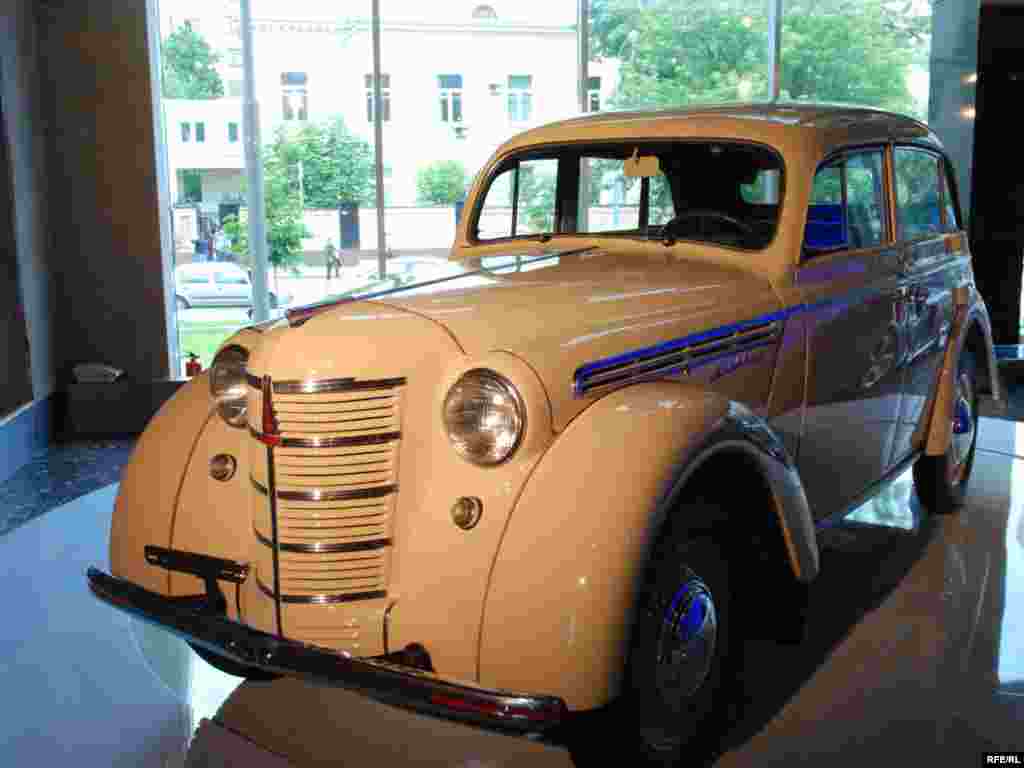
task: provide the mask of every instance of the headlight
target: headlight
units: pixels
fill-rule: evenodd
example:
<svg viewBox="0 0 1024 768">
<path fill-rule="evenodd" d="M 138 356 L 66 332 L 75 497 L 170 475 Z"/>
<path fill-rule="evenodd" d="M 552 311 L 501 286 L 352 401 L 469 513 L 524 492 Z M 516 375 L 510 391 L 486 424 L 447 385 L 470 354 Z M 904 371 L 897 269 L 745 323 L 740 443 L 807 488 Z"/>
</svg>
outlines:
<svg viewBox="0 0 1024 768">
<path fill-rule="evenodd" d="M 519 393 L 509 381 L 497 373 L 487 369 L 473 369 L 464 374 L 452 387 L 446 396 L 443 408 L 443 420 L 450 440 L 456 451 L 465 459 L 479 465 L 495 465 L 509 458 L 519 445 L 525 426 L 525 411 Z"/>
<path fill-rule="evenodd" d="M 221 417 L 230 425 L 236 427 L 244 427 L 246 423 L 247 390 L 246 375 L 246 366 L 249 354 L 244 348 L 232 345 L 221 350 L 216 357 L 210 369 L 210 381 L 211 393 Z"/>
</svg>

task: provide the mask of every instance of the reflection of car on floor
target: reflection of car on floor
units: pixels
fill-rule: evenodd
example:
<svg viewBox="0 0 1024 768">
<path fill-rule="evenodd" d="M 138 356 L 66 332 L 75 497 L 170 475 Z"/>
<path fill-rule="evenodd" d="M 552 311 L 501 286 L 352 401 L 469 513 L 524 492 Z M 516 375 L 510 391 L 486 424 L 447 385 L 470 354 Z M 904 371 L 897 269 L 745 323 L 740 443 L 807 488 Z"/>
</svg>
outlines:
<svg viewBox="0 0 1024 768">
<path fill-rule="evenodd" d="M 253 298 L 252 287 L 248 273 L 237 265 L 229 262 L 203 262 L 179 265 L 174 270 L 176 300 L 178 311 L 195 307 L 251 307 Z M 269 296 L 271 309 L 288 305 L 293 297 L 286 291 L 282 291 L 280 297 L 271 289 Z"/>
<path fill-rule="evenodd" d="M 408 283 L 434 274 L 423 262 L 396 260 L 393 287 L 288 311 L 285 319 L 246 328 L 225 342 L 210 370 L 186 384 L 149 424 L 123 477 L 111 532 L 111 575 L 89 571 L 98 596 L 184 635 L 220 668 L 251 677 L 293 674 L 348 687 L 390 703 L 502 730 L 559 740 L 600 733 L 666 762 L 725 723 L 743 692 L 744 642 L 754 637 L 800 638 L 808 583 L 819 573 L 818 531 L 911 465 L 919 498 L 934 512 L 952 512 L 962 500 L 974 456 L 978 391 L 999 391 L 986 306 L 976 290 L 950 163 L 930 129 L 913 119 L 870 110 L 802 105 L 760 105 L 632 115 L 600 114 L 537 128 L 507 142 L 476 177 L 450 257 L 433 285 Z"/>
</svg>

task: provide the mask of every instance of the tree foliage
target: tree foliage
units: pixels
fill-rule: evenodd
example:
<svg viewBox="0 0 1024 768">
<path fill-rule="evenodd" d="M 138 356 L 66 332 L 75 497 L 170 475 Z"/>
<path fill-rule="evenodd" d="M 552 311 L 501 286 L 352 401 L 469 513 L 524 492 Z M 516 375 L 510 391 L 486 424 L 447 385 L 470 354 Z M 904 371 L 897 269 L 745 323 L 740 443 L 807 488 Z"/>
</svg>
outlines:
<svg viewBox="0 0 1024 768">
<path fill-rule="evenodd" d="M 463 164 L 456 160 L 441 160 L 429 164 L 418 169 L 416 182 L 417 196 L 421 203 L 440 205 L 450 205 L 464 198 L 468 179 L 466 170 Z"/>
<path fill-rule="evenodd" d="M 621 60 L 620 82 L 611 102 L 616 107 L 687 105 L 693 103 L 761 99 L 768 96 L 768 20 L 763 3 L 746 0 L 717 0 L 711 4 L 688 0 L 662 0 L 640 9 L 634 0 L 593 0 L 591 36 L 593 54 Z M 853 4 L 830 0 L 796 0 L 786 3 L 782 23 L 781 96 L 786 99 L 856 103 L 918 114 L 924 106 L 915 104 L 905 82 L 909 65 L 925 61 L 930 37 L 930 7 L 909 1 L 863 0 Z"/>
<path fill-rule="evenodd" d="M 349 132 L 339 116 L 323 122 L 310 122 L 295 126 L 282 126 L 276 133 L 269 151 L 275 162 L 281 165 L 295 190 L 299 192 L 299 170 L 301 162 L 301 186 L 304 205 L 308 208 L 337 208 L 340 203 L 373 204 L 375 196 L 373 149 L 367 141 Z"/>
<path fill-rule="evenodd" d="M 214 99 L 224 96 L 223 83 L 215 67 L 220 58 L 201 35 L 192 29 L 190 23 L 185 23 L 170 34 L 164 43 L 162 51 L 163 67 L 163 97 L 171 99 Z"/>
</svg>

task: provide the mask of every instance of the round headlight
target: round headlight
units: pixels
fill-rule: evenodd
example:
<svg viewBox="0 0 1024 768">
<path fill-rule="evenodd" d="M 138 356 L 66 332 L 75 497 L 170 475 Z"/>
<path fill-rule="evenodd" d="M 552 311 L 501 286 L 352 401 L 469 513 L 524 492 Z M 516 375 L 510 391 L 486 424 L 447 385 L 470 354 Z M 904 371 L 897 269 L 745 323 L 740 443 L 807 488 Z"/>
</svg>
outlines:
<svg viewBox="0 0 1024 768">
<path fill-rule="evenodd" d="M 509 458 L 520 443 L 525 426 L 525 410 L 519 393 L 509 381 L 494 371 L 483 369 L 473 369 L 464 374 L 452 387 L 446 397 L 443 408 L 443 420 L 450 440 L 456 451 L 465 459 L 479 465 L 495 465 Z"/>
<path fill-rule="evenodd" d="M 216 357 L 210 369 L 210 381 L 211 393 L 221 417 L 230 425 L 236 427 L 244 427 L 246 423 L 247 392 L 246 371 L 248 353 L 244 348 L 232 345 L 221 350 Z"/>
</svg>

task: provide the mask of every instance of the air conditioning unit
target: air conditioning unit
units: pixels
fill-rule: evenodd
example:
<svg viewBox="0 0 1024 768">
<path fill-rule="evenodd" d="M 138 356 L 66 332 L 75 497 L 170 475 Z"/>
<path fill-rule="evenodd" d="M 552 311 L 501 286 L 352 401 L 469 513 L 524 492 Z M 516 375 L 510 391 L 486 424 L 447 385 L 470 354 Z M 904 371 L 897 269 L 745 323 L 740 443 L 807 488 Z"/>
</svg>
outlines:
<svg viewBox="0 0 1024 768">
<path fill-rule="evenodd" d="M 501 91 L 501 83 L 492 83 L 488 85 L 489 93 L 494 96 L 500 95 Z"/>
</svg>

